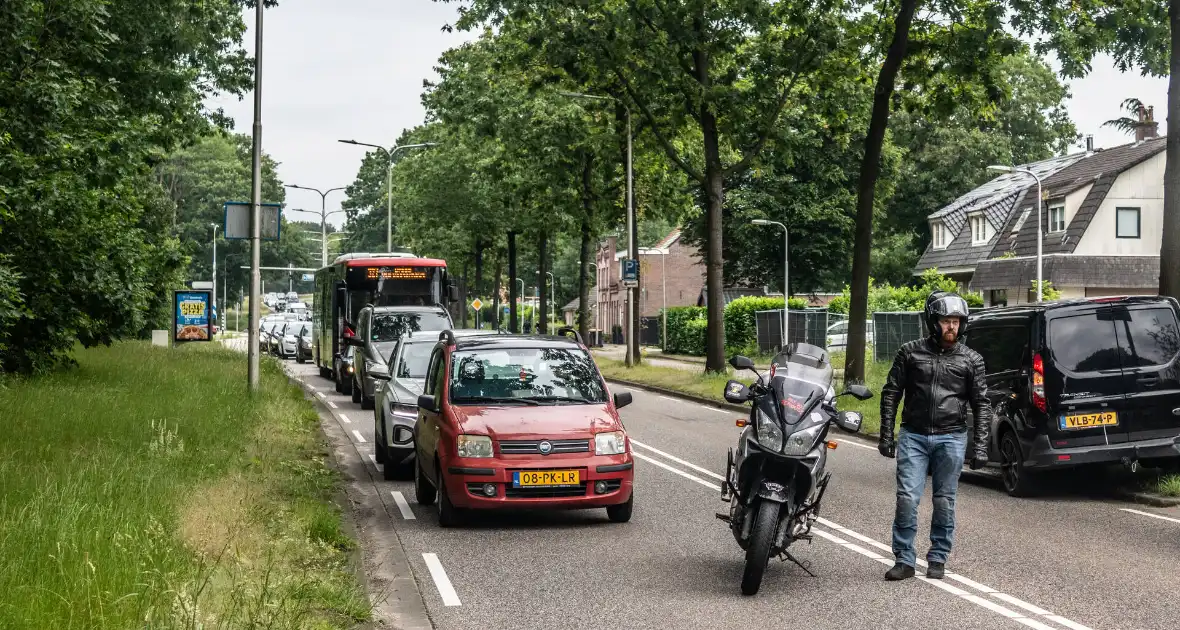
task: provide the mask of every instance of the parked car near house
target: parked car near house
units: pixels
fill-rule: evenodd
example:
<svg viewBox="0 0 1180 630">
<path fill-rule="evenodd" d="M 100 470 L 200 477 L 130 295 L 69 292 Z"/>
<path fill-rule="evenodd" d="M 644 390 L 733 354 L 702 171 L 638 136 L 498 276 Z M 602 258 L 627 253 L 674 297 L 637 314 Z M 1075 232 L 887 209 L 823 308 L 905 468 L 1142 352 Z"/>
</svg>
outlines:
<svg viewBox="0 0 1180 630">
<path fill-rule="evenodd" d="M 849 327 L 847 320 L 843 320 L 828 327 L 827 332 L 827 350 L 830 352 L 837 351 L 843 351 L 847 343 L 847 338 Z M 866 344 L 871 346 L 874 341 L 874 324 L 871 319 L 866 322 Z"/>
<path fill-rule="evenodd" d="M 989 309 L 971 317 L 965 342 L 985 359 L 989 394 L 995 410 L 988 457 L 1001 465 L 1004 488 L 1012 496 L 1027 496 L 1037 491 L 1037 472 L 1093 464 L 1123 464 L 1135 470 L 1142 464 L 1176 468 L 1180 455 L 1174 445 L 1180 434 L 1180 304 L 1173 298 L 1151 296 L 1080 299 Z"/>
</svg>

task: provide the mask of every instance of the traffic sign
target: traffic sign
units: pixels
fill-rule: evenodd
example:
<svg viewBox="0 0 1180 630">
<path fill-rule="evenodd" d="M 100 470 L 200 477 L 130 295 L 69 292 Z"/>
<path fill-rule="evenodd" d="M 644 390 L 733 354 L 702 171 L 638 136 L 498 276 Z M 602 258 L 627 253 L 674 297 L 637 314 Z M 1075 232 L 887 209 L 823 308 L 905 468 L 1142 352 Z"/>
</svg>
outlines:
<svg viewBox="0 0 1180 630">
<path fill-rule="evenodd" d="M 252 205 L 248 202 L 227 201 L 223 205 L 224 210 L 223 227 L 223 237 L 228 240 L 239 240 L 251 238 L 250 230 Z M 281 214 L 282 204 L 272 203 L 261 203 L 260 208 L 260 240 L 279 240 L 281 228 Z"/>
<path fill-rule="evenodd" d="M 622 260 L 622 279 L 624 287 L 637 287 L 639 278 L 639 261 L 635 259 L 631 259 L 627 258 Z"/>
<path fill-rule="evenodd" d="M 310 273 L 305 273 L 303 274 L 302 275 L 302 281 L 306 282 L 314 280 L 314 275 Z"/>
<path fill-rule="evenodd" d="M 483 304 L 479 298 L 474 298 L 471 303 L 471 308 L 479 312 L 482 308 Z"/>
</svg>

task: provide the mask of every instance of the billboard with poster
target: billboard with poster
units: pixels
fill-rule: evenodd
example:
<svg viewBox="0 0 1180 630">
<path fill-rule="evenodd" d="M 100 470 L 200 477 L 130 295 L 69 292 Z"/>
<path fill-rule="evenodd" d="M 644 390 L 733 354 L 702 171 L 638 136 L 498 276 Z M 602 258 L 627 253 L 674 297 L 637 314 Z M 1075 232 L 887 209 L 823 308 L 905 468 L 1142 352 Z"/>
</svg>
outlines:
<svg viewBox="0 0 1180 630">
<path fill-rule="evenodd" d="M 212 292 L 207 290 L 186 290 L 174 292 L 173 325 L 173 343 L 183 343 L 195 341 L 212 341 L 213 334 Z"/>
</svg>

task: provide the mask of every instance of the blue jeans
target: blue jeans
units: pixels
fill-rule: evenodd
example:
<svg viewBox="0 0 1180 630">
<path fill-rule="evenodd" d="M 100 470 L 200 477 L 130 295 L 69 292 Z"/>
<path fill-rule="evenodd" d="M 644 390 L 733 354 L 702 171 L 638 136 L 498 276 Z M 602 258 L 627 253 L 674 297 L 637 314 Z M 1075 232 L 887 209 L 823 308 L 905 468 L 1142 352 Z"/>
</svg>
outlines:
<svg viewBox="0 0 1180 630">
<path fill-rule="evenodd" d="M 924 491 L 927 474 L 932 477 L 933 511 L 930 534 L 931 547 L 927 555 L 927 562 L 946 563 L 953 544 L 955 524 L 955 502 L 960 474 L 964 463 L 968 432 L 937 435 L 925 435 L 906 431 L 904 427 L 900 430 L 897 446 L 897 488 L 895 518 L 893 527 L 892 546 L 897 562 L 913 567 L 916 563 L 915 544 L 917 525 L 918 506 Z"/>
</svg>

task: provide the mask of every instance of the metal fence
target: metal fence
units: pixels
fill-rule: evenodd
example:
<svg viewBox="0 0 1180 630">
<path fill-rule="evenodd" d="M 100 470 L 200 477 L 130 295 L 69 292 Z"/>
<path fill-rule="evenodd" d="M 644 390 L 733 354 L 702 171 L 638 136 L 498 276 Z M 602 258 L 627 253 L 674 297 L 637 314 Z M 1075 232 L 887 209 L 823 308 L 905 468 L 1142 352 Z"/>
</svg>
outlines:
<svg viewBox="0 0 1180 630">
<path fill-rule="evenodd" d="M 661 331 L 661 317 L 641 317 L 639 334 L 640 344 L 646 346 L 662 346 Z"/>
<path fill-rule="evenodd" d="M 833 324 L 846 318 L 844 315 L 818 309 L 814 310 L 789 310 L 789 320 L 788 341 L 792 343 L 806 343 L 820 347 L 827 347 L 827 329 Z M 772 354 L 782 349 L 782 310 L 777 310 L 755 312 L 756 335 L 759 351 L 764 354 Z"/>
<path fill-rule="evenodd" d="M 899 348 L 906 343 L 923 337 L 922 312 L 879 312 L 872 315 L 873 327 L 873 356 L 875 361 L 892 361 Z"/>
</svg>

